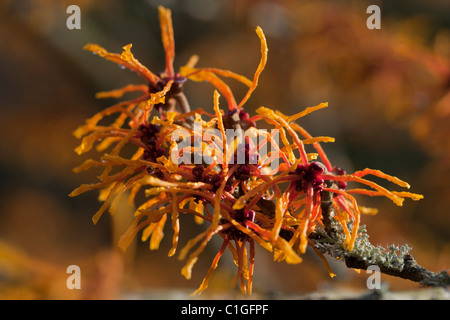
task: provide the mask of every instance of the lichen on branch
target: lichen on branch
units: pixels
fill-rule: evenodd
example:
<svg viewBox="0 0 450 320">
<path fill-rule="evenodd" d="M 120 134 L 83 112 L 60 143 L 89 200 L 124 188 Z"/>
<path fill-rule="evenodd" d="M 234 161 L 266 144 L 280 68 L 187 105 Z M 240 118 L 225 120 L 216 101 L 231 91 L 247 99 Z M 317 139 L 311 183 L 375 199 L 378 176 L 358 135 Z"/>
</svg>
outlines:
<svg viewBox="0 0 450 320">
<path fill-rule="evenodd" d="M 446 269 L 436 274 L 428 270 L 418 264 L 415 259 L 410 253 L 411 248 L 406 244 L 399 247 L 395 245 L 391 245 L 386 248 L 379 246 L 375 246 L 370 243 L 368 234 L 365 226 L 361 226 L 358 231 L 359 235 L 352 250 L 348 250 L 345 245 L 345 237 L 342 227 L 337 221 L 331 219 L 326 221 L 324 229 L 319 229 L 309 235 L 313 247 L 317 250 L 334 258 L 345 262 L 348 268 L 367 270 L 370 266 L 377 266 L 381 273 L 409 280 L 420 283 L 425 286 L 446 286 L 450 285 L 450 277 Z"/>
</svg>

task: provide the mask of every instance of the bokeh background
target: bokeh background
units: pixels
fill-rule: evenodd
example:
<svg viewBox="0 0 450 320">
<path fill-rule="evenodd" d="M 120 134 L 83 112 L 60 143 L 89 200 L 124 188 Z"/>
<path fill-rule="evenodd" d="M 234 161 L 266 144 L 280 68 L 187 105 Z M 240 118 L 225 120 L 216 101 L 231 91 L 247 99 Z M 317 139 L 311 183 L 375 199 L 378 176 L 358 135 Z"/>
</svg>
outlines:
<svg viewBox="0 0 450 320">
<path fill-rule="evenodd" d="M 71 169 L 93 154 L 78 157 L 73 150 L 79 142 L 70 134 L 85 119 L 113 102 L 94 99 L 95 92 L 118 88 L 129 83 L 143 83 L 135 74 L 82 50 L 86 43 L 97 43 L 113 52 L 121 52 L 122 46 L 132 42 L 134 56 L 156 73 L 164 68 L 164 55 L 160 39 L 157 5 L 164 5 L 172 10 L 176 44 L 176 68 L 186 63 L 192 53 L 201 56 L 198 66 L 228 69 L 251 78 L 259 61 L 259 41 L 254 31 L 257 25 L 263 28 L 269 45 L 269 59 L 258 88 L 245 107 L 250 112 L 262 105 L 290 114 L 327 100 L 330 107 L 300 120 L 312 134 L 334 136 L 337 142 L 324 146 L 332 162 L 348 171 L 374 167 L 404 179 L 412 185 L 412 191 L 426 196 L 419 202 L 408 201 L 400 208 L 383 198 L 360 198 L 361 204 L 380 208 L 379 215 L 362 217 L 374 244 L 408 244 L 419 263 L 430 270 L 439 271 L 450 267 L 450 18 L 450 3 L 444 0 L 376 1 L 204 0 L 137 1 L 99 0 L 64 1 L 60 0 L 3 0 L 0 7 L 0 299 L 68 299 L 183 298 L 198 287 L 218 248 L 214 242 L 209 245 L 195 266 L 192 280 L 185 280 L 180 273 L 183 262 L 167 257 L 171 242 L 171 229 L 168 223 L 165 238 L 158 252 L 148 251 L 148 244 L 137 241 L 125 254 L 117 250 L 117 239 L 130 223 L 133 210 L 125 206 L 113 217 L 105 215 L 95 227 L 91 219 L 99 205 L 95 191 L 72 199 L 67 196 L 77 185 L 95 180 L 95 173 L 73 174 Z M 274 262 L 267 252 L 257 251 L 254 292 L 265 298 L 282 292 L 285 296 L 321 291 L 365 290 L 368 275 L 348 270 L 342 262 L 329 260 L 337 277 L 331 280 L 315 254 L 308 251 L 302 264 L 293 266 Z M 229 291 L 229 284 L 236 271 L 228 253 L 214 274 L 207 297 Z M 194 107 L 212 109 L 212 88 L 209 84 L 188 83 L 186 93 Z M 381 7 L 382 30 L 368 30 L 366 8 L 373 3 Z M 81 268 L 82 290 L 68 290 L 66 268 L 73 263 Z M 81 30 L 68 30 L 66 7 L 75 3 L 81 8 Z M 417 290 L 419 284 L 383 275 L 382 280 L 392 290 Z M 182 222 L 181 245 L 202 228 L 184 218 Z M 238 83 L 229 82 L 238 98 L 244 91 Z"/>
</svg>

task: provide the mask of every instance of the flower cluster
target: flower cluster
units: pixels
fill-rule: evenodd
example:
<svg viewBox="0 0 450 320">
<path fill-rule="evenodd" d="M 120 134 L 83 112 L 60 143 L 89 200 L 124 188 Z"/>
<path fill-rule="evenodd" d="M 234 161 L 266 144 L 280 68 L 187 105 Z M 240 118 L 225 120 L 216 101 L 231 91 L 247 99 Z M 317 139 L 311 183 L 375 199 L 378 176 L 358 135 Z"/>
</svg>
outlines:
<svg viewBox="0 0 450 320">
<path fill-rule="evenodd" d="M 335 141 L 330 137 L 314 137 L 294 121 L 312 112 L 327 107 L 327 102 L 308 108 L 297 114 L 290 116 L 261 106 L 252 117 L 243 108 L 258 84 L 258 79 L 266 64 L 268 49 L 263 31 L 258 27 L 256 31 L 261 43 L 261 59 L 252 80 L 230 71 L 213 68 L 195 68 L 198 59 L 195 55 L 176 74 L 173 67 L 175 49 L 170 10 L 160 7 L 159 11 L 166 62 L 165 72 L 157 75 L 148 70 L 131 54 L 131 44 L 124 47 L 121 54 L 110 53 L 97 45 L 89 44 L 84 48 L 135 72 L 147 82 L 141 85 L 129 85 L 120 89 L 96 94 L 98 98 L 110 97 L 121 98 L 127 91 L 141 94 L 135 99 L 120 102 L 97 113 L 73 133 L 83 141 L 75 151 L 79 154 L 87 152 L 97 143 L 97 150 L 104 153 L 100 160 L 89 159 L 73 170 L 77 172 L 94 167 L 104 168 L 97 183 L 81 185 L 69 195 L 74 196 L 98 188 L 103 205 L 92 218 L 95 224 L 106 210 L 113 214 L 121 197 L 126 193 L 131 204 L 140 190 L 145 189 L 146 201 L 137 207 L 134 222 L 120 240 L 119 245 L 124 251 L 139 232 L 143 241 L 149 240 L 151 250 L 158 249 L 166 222 L 170 218 L 173 234 L 169 257 L 177 253 L 180 230 L 180 214 L 191 215 L 198 223 L 207 222 L 208 226 L 179 250 L 179 260 L 187 259 L 181 273 L 189 280 L 194 264 L 213 236 L 223 238 L 222 244 L 197 292 L 204 291 L 225 250 L 230 250 L 238 269 L 235 279 L 243 293 L 252 293 L 256 244 L 273 253 L 275 260 L 299 264 L 308 244 L 308 236 L 315 230 L 324 226 L 324 200 L 330 198 L 329 205 L 345 233 L 345 246 L 351 251 L 358 236 L 361 213 L 373 214 L 375 210 L 358 205 L 354 195 L 385 196 L 400 206 L 405 198 L 420 199 L 421 195 L 405 192 L 391 191 L 367 179 L 367 175 L 375 175 L 403 187 L 410 188 L 406 182 L 377 170 L 367 169 L 349 174 L 331 164 L 320 144 Z M 191 110 L 183 90 L 183 82 L 190 81 L 209 81 L 215 88 L 212 104 L 215 113 L 211 114 L 202 109 Z M 223 78 L 234 78 L 249 89 L 239 104 Z M 231 129 L 245 131 L 245 138 L 230 138 L 226 132 Z M 227 111 L 220 109 L 219 99 L 221 95 L 227 100 Z M 113 123 L 107 125 L 99 123 L 111 115 L 117 115 Z M 277 137 L 258 127 L 271 126 L 277 131 Z M 134 145 L 133 154 L 126 156 L 124 146 Z M 353 182 L 370 188 L 349 188 L 348 184 Z M 187 147 L 180 148 L 180 140 L 193 142 Z M 307 153 L 305 145 L 311 145 L 315 152 Z M 264 137 L 255 142 L 254 136 Z M 244 158 L 238 162 L 240 151 Z M 191 159 L 181 163 L 177 159 Z"/>
</svg>

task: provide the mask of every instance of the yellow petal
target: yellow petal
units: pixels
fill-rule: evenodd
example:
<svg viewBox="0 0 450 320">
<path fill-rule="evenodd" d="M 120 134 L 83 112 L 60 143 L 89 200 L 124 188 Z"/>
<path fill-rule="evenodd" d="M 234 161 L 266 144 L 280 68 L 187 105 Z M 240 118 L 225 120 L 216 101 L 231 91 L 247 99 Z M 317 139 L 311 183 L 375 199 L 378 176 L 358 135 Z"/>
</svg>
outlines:
<svg viewBox="0 0 450 320">
<path fill-rule="evenodd" d="M 84 49 L 92 52 L 110 61 L 114 62 L 123 66 L 135 72 L 153 84 L 156 84 L 156 80 L 158 77 L 151 72 L 136 59 L 131 52 L 131 48 L 132 44 L 129 44 L 123 47 L 124 50 L 121 55 L 113 53 L 110 53 L 105 49 L 98 45 L 94 44 L 88 44 L 84 46 Z"/>
<path fill-rule="evenodd" d="M 261 57 L 260 62 L 254 75 L 253 83 L 252 84 L 248 91 L 240 103 L 239 102 L 238 108 L 241 108 L 246 102 L 250 97 L 252 93 L 256 88 L 258 84 L 259 77 L 261 73 L 264 69 L 267 62 L 267 55 L 268 51 L 267 42 L 264 34 L 262 29 L 258 26 L 256 30 L 257 35 L 260 39 L 261 45 Z"/>
<path fill-rule="evenodd" d="M 166 67 L 165 71 L 167 76 L 172 77 L 174 76 L 173 63 L 175 56 L 175 47 L 173 26 L 172 25 L 171 10 L 160 6 L 158 7 L 162 40 L 165 52 L 166 62 Z"/>
</svg>

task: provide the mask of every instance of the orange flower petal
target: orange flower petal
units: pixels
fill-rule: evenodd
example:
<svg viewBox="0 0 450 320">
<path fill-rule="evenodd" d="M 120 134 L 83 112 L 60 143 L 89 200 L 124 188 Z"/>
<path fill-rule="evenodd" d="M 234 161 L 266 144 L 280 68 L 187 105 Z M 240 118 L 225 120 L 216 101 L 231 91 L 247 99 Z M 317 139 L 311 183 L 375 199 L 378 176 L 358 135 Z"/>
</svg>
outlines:
<svg viewBox="0 0 450 320">
<path fill-rule="evenodd" d="M 158 6 L 162 40 L 165 52 L 166 60 L 166 66 L 165 70 L 166 76 L 171 78 L 175 76 L 173 67 L 173 63 L 175 56 L 175 50 L 174 33 L 172 23 L 171 13 L 170 9 L 167 9 L 161 6 Z"/>
<path fill-rule="evenodd" d="M 261 42 L 261 59 L 256 71 L 254 75 L 254 77 L 252 85 L 240 103 L 239 102 L 238 108 L 242 108 L 242 107 L 247 101 L 250 97 L 252 93 L 256 88 L 258 84 L 259 77 L 265 66 L 267 62 L 267 52 L 268 54 L 267 42 L 265 38 L 265 36 L 261 28 L 257 26 L 256 32 Z"/>
<path fill-rule="evenodd" d="M 107 50 L 100 46 L 95 44 L 88 44 L 84 46 L 84 49 L 92 52 L 110 61 L 114 62 L 127 68 L 137 73 L 138 74 L 150 83 L 154 85 L 156 84 L 156 81 L 159 77 L 154 74 L 144 66 L 135 58 L 131 52 L 131 48 L 132 44 L 129 44 L 123 47 L 124 50 L 121 55 L 113 53 L 109 53 Z"/>
</svg>

